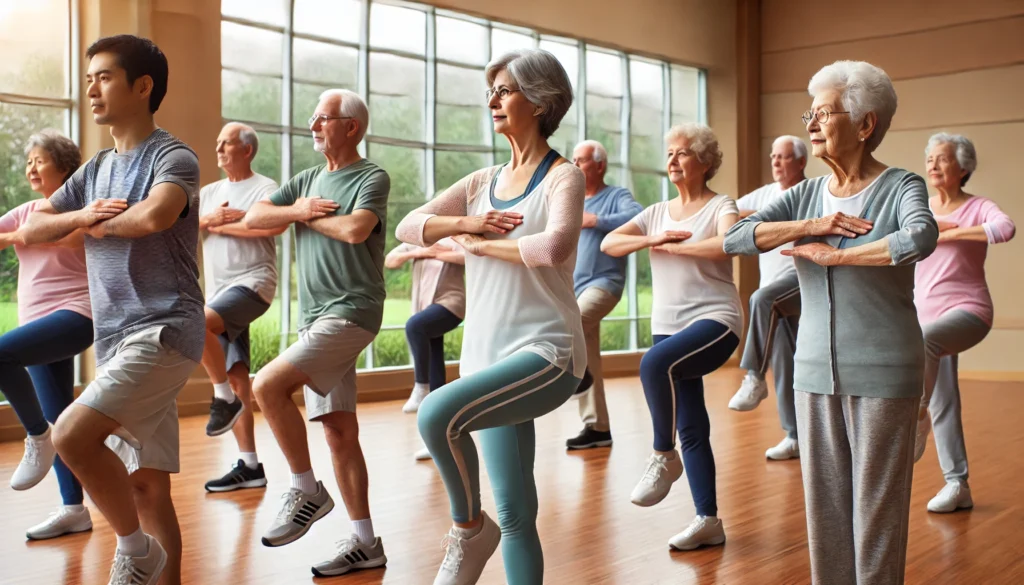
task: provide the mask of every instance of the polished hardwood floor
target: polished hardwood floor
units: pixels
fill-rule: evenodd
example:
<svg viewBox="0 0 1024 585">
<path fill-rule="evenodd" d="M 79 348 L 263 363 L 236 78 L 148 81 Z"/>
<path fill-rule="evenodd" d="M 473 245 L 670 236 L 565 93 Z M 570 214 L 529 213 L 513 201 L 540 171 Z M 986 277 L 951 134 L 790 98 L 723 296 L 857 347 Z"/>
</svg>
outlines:
<svg viewBox="0 0 1024 585">
<path fill-rule="evenodd" d="M 725 546 L 683 553 L 669 551 L 665 541 L 688 523 L 694 513 L 685 480 L 677 483 L 668 498 L 656 508 L 643 509 L 629 504 L 629 493 L 640 476 L 650 448 L 650 422 L 637 378 L 609 380 L 609 397 L 615 441 L 614 448 L 566 454 L 562 441 L 579 430 L 575 401 L 538 421 L 537 477 L 541 503 L 539 529 L 544 543 L 547 584 L 796 584 L 810 581 L 799 462 L 766 462 L 762 452 L 780 439 L 773 395 L 752 413 L 735 413 L 725 406 L 740 380 L 740 371 L 728 368 L 708 378 L 707 392 L 718 472 L 719 505 L 729 538 Z M 331 556 L 334 542 L 350 530 L 334 481 L 320 429 L 309 428 L 315 470 L 331 490 L 339 506 L 300 541 L 279 549 L 264 548 L 258 539 L 278 510 L 279 497 L 288 484 L 288 472 L 265 421 L 257 417 L 257 444 L 270 478 L 268 489 L 213 495 L 201 489 L 205 480 L 226 470 L 236 451 L 230 435 L 211 440 L 203 434 L 204 417 L 182 420 L 182 473 L 174 477 L 173 489 L 185 542 L 184 582 L 192 584 L 278 584 L 331 582 L 347 584 L 430 584 L 443 555 L 439 542 L 450 525 L 447 496 L 432 463 L 415 463 L 411 456 L 420 445 L 412 416 L 401 414 L 399 402 L 360 405 L 362 446 L 368 459 L 374 527 L 383 538 L 389 558 L 388 567 L 327 580 L 313 579 L 309 567 Z M 943 484 L 933 445 L 915 469 L 906 583 L 951 584 L 1024 584 L 1024 418 L 1024 383 L 963 382 L 965 424 L 970 456 L 975 509 L 950 515 L 928 514 L 924 506 Z M 6 484 L 22 453 L 20 443 L 0 444 L 0 584 L 105 584 L 115 538 L 95 509 L 93 532 L 42 542 L 25 542 L 24 529 L 47 515 L 59 498 L 53 474 L 30 492 L 12 492 Z M 480 584 L 504 584 L 501 555 L 490 561 Z M 495 510 L 484 473 L 484 508 Z"/>
</svg>

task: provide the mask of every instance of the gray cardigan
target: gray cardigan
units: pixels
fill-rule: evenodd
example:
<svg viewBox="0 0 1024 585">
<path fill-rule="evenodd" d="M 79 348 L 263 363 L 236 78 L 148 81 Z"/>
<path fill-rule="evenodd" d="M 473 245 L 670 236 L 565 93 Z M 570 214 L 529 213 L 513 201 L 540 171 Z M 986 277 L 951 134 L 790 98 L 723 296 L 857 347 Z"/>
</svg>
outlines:
<svg viewBox="0 0 1024 585">
<path fill-rule="evenodd" d="M 929 207 L 926 184 L 919 175 L 893 167 L 883 172 L 873 192 L 868 194 L 861 217 L 875 222 L 866 235 L 840 241 L 838 248 L 852 248 L 888 237 L 892 266 L 845 266 L 823 267 L 805 259 L 795 258 L 801 291 L 802 308 L 795 361 L 794 388 L 804 392 L 887 398 L 920 397 L 923 389 L 924 344 L 914 302 L 914 264 L 930 255 L 937 244 L 938 228 Z M 725 235 L 724 250 L 730 254 L 756 255 L 762 252 L 755 244 L 755 229 L 759 223 L 811 219 L 823 216 L 823 187 L 830 175 L 803 181 L 767 207 L 735 224 Z M 825 240 L 817 236 L 797 240 L 796 245 Z"/>
</svg>

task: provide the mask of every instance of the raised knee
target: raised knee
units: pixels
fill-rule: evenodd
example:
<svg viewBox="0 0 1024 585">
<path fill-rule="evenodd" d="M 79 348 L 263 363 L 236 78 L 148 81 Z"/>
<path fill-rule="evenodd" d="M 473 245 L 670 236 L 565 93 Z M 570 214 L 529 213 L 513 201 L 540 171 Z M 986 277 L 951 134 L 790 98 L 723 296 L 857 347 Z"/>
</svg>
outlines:
<svg viewBox="0 0 1024 585">
<path fill-rule="evenodd" d="M 61 416 L 53 426 L 51 432 L 51 440 L 59 455 L 66 460 L 74 460 L 79 454 L 83 442 L 74 439 L 71 430 L 66 418 Z"/>
<path fill-rule="evenodd" d="M 448 414 L 438 401 L 436 393 L 430 393 L 423 401 L 420 405 L 417 416 L 417 423 L 421 436 L 425 437 L 429 435 L 442 434 L 447 434 L 449 424 L 451 420 Z"/>
</svg>

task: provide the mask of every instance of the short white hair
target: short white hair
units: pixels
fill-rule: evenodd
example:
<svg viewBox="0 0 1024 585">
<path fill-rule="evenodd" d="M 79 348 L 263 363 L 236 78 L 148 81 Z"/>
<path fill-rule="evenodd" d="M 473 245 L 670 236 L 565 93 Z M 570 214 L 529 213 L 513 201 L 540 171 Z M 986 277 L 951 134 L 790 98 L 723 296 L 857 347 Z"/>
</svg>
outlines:
<svg viewBox="0 0 1024 585">
<path fill-rule="evenodd" d="M 975 147 L 971 140 L 962 135 L 941 132 L 933 135 L 929 138 L 925 151 L 926 158 L 933 147 L 943 144 L 953 144 L 955 147 L 955 155 L 958 163 L 962 170 L 968 173 L 961 179 L 961 186 L 965 185 L 977 167 L 977 155 Z"/>
<path fill-rule="evenodd" d="M 592 160 L 598 163 L 608 161 L 608 156 L 605 147 L 599 142 L 595 140 L 584 140 L 577 145 L 574 150 L 583 147 L 589 147 L 593 149 Z"/>
<path fill-rule="evenodd" d="M 492 85 L 498 73 L 503 70 L 507 71 L 528 101 L 540 107 L 539 128 L 541 134 L 545 139 L 554 134 L 563 118 L 571 106 L 574 98 L 572 85 L 566 72 L 555 56 L 547 51 L 539 49 L 519 49 L 504 54 L 487 65 L 485 72 L 488 86 Z"/>
<path fill-rule="evenodd" d="M 799 137 L 789 135 L 778 136 L 773 143 L 773 148 L 778 144 L 787 142 L 791 144 L 793 149 L 793 153 L 796 158 L 806 161 L 808 156 L 808 153 L 806 145 Z"/>
<path fill-rule="evenodd" d="M 356 120 L 359 126 L 359 130 L 356 137 L 358 142 L 362 141 L 367 131 L 369 122 L 369 111 L 363 99 L 356 93 L 350 90 L 342 89 L 330 89 L 321 93 L 319 97 L 319 102 L 329 97 L 336 96 L 341 97 L 341 103 L 338 115 Z"/>
<path fill-rule="evenodd" d="M 872 152 L 879 146 L 888 130 L 897 108 L 897 96 L 891 80 L 883 69 L 863 61 L 837 61 L 820 69 L 811 79 L 808 86 L 808 92 L 813 97 L 830 90 L 839 90 L 844 108 L 850 113 L 851 120 L 856 124 L 861 123 L 867 113 L 874 112 L 877 117 L 877 124 L 872 134 L 865 142 L 866 152 Z"/>
<path fill-rule="evenodd" d="M 259 139 L 255 130 L 251 127 L 245 124 L 237 122 L 231 123 L 239 128 L 238 138 L 243 144 L 252 147 L 251 159 L 255 159 L 257 153 L 259 148 Z"/>
<path fill-rule="evenodd" d="M 679 139 L 686 139 L 689 143 L 690 149 L 701 163 L 710 165 L 705 174 L 705 181 L 711 180 L 717 173 L 723 161 L 723 154 L 716 135 L 711 128 L 705 125 L 696 123 L 684 123 L 672 127 L 665 136 L 666 143 Z"/>
</svg>

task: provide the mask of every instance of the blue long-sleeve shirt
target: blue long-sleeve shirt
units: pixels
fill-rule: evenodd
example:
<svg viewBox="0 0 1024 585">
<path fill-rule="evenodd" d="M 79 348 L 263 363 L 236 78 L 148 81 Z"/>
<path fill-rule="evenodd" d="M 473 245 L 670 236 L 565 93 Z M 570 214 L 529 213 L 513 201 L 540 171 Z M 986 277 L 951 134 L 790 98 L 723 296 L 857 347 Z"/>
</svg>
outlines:
<svg viewBox="0 0 1024 585">
<path fill-rule="evenodd" d="M 582 229 L 577 252 L 577 261 L 574 273 L 574 285 L 575 293 L 578 297 L 585 289 L 596 286 L 616 296 L 621 296 L 624 286 L 626 262 L 626 257 L 616 258 L 606 255 L 600 251 L 601 242 L 607 234 L 621 226 L 643 211 L 643 207 L 635 200 L 629 190 L 621 187 L 608 185 L 594 196 L 586 199 L 584 205 L 584 212 L 596 214 L 598 218 L 596 227 Z"/>
</svg>

